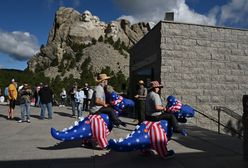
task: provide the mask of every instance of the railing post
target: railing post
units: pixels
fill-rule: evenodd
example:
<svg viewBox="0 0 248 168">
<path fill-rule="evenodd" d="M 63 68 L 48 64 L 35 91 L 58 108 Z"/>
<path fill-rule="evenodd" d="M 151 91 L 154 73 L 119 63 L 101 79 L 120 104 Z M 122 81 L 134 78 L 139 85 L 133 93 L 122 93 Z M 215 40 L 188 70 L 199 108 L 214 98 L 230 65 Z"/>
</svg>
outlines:
<svg viewBox="0 0 248 168">
<path fill-rule="evenodd" d="M 218 134 L 220 134 L 220 114 L 221 110 L 219 106 L 217 110 L 218 112 Z"/>
<path fill-rule="evenodd" d="M 242 122 L 244 130 L 243 147 L 243 156 L 244 160 L 248 161 L 248 95 L 243 95 L 243 111 Z"/>
</svg>

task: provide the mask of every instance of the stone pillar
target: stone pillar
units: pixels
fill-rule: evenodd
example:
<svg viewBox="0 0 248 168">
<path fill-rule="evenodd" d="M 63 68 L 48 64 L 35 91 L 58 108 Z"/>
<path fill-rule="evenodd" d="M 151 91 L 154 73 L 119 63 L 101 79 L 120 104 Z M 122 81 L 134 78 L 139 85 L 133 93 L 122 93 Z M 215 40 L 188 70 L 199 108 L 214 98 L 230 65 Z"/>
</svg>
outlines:
<svg viewBox="0 0 248 168">
<path fill-rule="evenodd" d="M 246 161 L 248 161 L 248 95 L 243 95 L 243 113 L 242 120 L 244 131 L 243 148 L 243 156 Z"/>
</svg>

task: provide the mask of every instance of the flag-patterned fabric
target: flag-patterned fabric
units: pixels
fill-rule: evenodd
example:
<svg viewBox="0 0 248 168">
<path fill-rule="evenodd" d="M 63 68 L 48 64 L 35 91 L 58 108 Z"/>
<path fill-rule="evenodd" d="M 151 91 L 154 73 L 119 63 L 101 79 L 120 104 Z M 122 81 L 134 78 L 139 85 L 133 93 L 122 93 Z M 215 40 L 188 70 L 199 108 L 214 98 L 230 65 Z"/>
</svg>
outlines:
<svg viewBox="0 0 248 168">
<path fill-rule="evenodd" d="M 177 100 L 176 99 L 176 103 L 173 105 L 166 108 L 166 111 L 169 112 L 179 112 L 182 107 L 182 105 L 181 101 Z"/>
<path fill-rule="evenodd" d="M 107 137 L 110 133 L 108 128 L 106 124 L 101 116 L 102 115 L 90 115 L 89 118 L 91 123 L 91 127 L 93 139 L 97 141 L 100 147 L 101 148 L 103 149 L 107 147 L 108 144 Z"/>
<path fill-rule="evenodd" d="M 146 128 L 149 132 L 148 131 L 149 135 L 152 149 L 156 150 L 157 153 L 162 157 L 166 157 L 167 153 L 167 145 L 168 141 L 165 130 L 161 127 L 161 123 L 159 121 L 157 122 L 144 121 L 145 125 L 146 123 Z"/>
</svg>

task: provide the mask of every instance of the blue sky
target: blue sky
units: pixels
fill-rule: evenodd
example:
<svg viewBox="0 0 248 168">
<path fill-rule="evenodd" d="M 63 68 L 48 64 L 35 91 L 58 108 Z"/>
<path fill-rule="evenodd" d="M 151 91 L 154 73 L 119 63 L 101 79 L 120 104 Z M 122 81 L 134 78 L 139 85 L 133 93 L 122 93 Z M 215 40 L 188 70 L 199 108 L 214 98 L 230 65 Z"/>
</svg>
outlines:
<svg viewBox="0 0 248 168">
<path fill-rule="evenodd" d="M 46 43 L 48 35 L 53 23 L 55 13 L 60 6 L 71 7 L 80 12 L 81 13 L 88 9 L 92 14 L 97 16 L 106 23 L 119 18 L 124 18 L 128 19 L 133 23 L 142 21 L 158 23 L 157 22 L 163 19 L 165 11 L 175 11 L 175 21 L 194 23 L 233 27 L 248 29 L 248 0 L 2 0 L 0 3 L 0 68 L 17 69 L 24 70 L 27 66 L 27 60 L 31 58 L 36 52 L 38 52 L 41 45 Z"/>
</svg>

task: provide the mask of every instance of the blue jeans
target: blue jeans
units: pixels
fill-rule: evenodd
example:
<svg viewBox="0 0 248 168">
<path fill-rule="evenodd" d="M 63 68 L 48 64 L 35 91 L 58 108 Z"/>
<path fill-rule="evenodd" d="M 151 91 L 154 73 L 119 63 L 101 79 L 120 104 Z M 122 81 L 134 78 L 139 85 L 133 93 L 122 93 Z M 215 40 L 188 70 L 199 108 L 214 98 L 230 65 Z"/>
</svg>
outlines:
<svg viewBox="0 0 248 168">
<path fill-rule="evenodd" d="M 21 110 L 21 120 L 23 121 L 31 119 L 30 118 L 30 103 L 23 103 L 25 104 L 20 104 Z"/>
<path fill-rule="evenodd" d="M 52 102 L 51 102 L 47 104 L 41 104 L 41 114 L 40 115 L 41 119 L 44 119 L 45 117 L 45 113 L 47 107 L 48 114 L 48 118 L 51 119 L 52 119 L 52 113 L 53 115 L 52 106 Z"/>
<path fill-rule="evenodd" d="M 77 111 L 77 115 L 78 119 L 80 117 L 82 117 L 83 104 L 78 102 L 76 102 Z"/>
</svg>

